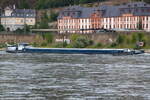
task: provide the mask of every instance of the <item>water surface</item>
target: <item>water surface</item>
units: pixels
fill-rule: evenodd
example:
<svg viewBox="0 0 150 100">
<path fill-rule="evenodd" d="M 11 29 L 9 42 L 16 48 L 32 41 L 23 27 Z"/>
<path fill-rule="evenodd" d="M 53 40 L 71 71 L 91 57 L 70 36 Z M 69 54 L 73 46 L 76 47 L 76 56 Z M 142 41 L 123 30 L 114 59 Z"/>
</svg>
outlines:
<svg viewBox="0 0 150 100">
<path fill-rule="evenodd" d="M 0 99 L 3 100 L 150 100 L 150 55 L 146 54 L 142 55 L 128 56 L 123 56 L 101 55 L 78 55 L 72 54 L 74 55 L 68 54 L 10 54 L 0 51 Z"/>
</svg>

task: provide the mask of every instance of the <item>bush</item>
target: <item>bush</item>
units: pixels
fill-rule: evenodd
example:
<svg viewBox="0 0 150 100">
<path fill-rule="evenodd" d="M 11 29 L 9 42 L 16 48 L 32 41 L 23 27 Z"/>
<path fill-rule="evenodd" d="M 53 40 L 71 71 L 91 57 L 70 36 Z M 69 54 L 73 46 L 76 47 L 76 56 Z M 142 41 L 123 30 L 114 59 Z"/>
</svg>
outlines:
<svg viewBox="0 0 150 100">
<path fill-rule="evenodd" d="M 49 20 L 51 22 L 57 21 L 58 13 L 52 12 L 51 12 Z"/>
<path fill-rule="evenodd" d="M 46 41 L 45 43 L 44 41 L 41 45 L 42 47 L 46 47 L 47 45 Z"/>
<path fill-rule="evenodd" d="M 0 32 L 3 31 L 5 31 L 5 27 L 4 29 L 3 25 L 0 24 Z"/>
<path fill-rule="evenodd" d="M 92 48 L 102 48 L 104 46 L 100 43 L 94 43 L 96 44 L 92 43 L 94 44 L 89 47 Z"/>
<path fill-rule="evenodd" d="M 112 48 L 116 47 L 117 45 L 117 43 L 113 43 L 109 46 Z"/>
<path fill-rule="evenodd" d="M 142 33 L 138 33 L 137 36 L 138 41 L 141 41 L 139 42 L 144 41 L 144 34 Z"/>
<path fill-rule="evenodd" d="M 54 43 L 52 47 L 57 48 L 63 48 L 63 43 L 55 43 L 55 45 Z"/>
<path fill-rule="evenodd" d="M 48 29 L 49 27 L 48 23 L 49 21 L 48 16 L 46 12 L 45 11 L 42 17 L 40 22 L 38 23 L 36 24 L 38 24 L 37 27 L 37 28 L 44 29 Z"/>
<path fill-rule="evenodd" d="M 131 41 L 132 43 L 136 43 L 137 41 L 137 37 L 135 33 L 133 33 L 131 37 L 132 38 Z"/>
<path fill-rule="evenodd" d="M 124 36 L 119 34 L 119 35 L 116 41 L 118 45 L 119 44 L 122 44 L 124 41 Z"/>
<path fill-rule="evenodd" d="M 77 39 L 78 38 L 82 35 L 76 34 L 72 34 L 70 39 L 71 39 L 72 42 L 75 42 Z"/>
<path fill-rule="evenodd" d="M 39 46 L 38 43 L 34 42 L 32 45 L 32 46 L 37 47 Z"/>
<path fill-rule="evenodd" d="M 19 28 L 14 31 L 14 32 L 20 34 L 24 34 L 22 33 L 26 34 L 30 32 L 30 26 L 26 25 L 25 25 L 23 29 Z"/>
<path fill-rule="evenodd" d="M 84 37 L 78 37 L 73 43 L 73 48 L 84 48 L 93 44 L 93 41 L 88 39 Z"/>
<path fill-rule="evenodd" d="M 44 39 L 45 39 L 48 44 L 53 42 L 53 37 L 54 37 L 52 33 L 46 33 L 42 35 Z"/>
<path fill-rule="evenodd" d="M 6 44 L 0 44 L 0 48 L 2 48 L 6 47 Z"/>
</svg>

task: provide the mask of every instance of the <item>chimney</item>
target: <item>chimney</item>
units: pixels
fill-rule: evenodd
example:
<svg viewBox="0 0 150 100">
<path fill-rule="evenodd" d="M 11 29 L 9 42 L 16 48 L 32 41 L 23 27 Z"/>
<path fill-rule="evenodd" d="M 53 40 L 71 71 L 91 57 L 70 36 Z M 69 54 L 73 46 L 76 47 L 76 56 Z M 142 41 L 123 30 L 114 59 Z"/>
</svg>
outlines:
<svg viewBox="0 0 150 100">
<path fill-rule="evenodd" d="M 15 3 L 13 6 L 13 9 L 16 9 Z"/>
</svg>

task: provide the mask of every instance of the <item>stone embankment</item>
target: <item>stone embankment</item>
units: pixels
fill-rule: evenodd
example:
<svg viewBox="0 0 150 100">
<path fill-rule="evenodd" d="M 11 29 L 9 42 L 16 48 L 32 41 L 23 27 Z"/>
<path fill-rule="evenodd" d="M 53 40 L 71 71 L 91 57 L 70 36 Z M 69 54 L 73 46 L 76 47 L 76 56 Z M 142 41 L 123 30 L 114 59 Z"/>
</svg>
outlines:
<svg viewBox="0 0 150 100">
<path fill-rule="evenodd" d="M 22 34 L 0 34 L 0 44 L 7 43 L 19 43 L 23 42 L 32 43 L 36 43 L 34 42 L 38 43 L 43 41 L 43 38 L 40 36 L 35 34 L 31 34 L 27 35 L 26 33 L 26 35 Z"/>
<path fill-rule="evenodd" d="M 4 48 L 0 48 L 0 51 L 4 51 L 6 49 Z"/>
<path fill-rule="evenodd" d="M 150 49 L 146 49 L 145 52 L 146 53 L 150 53 Z"/>
<path fill-rule="evenodd" d="M 0 34 L 0 44 L 7 43 L 19 43 L 23 42 L 30 43 L 42 43 L 45 41 L 45 37 L 44 39 L 43 34 L 27 34 L 29 35 L 25 34 L 27 35 L 21 34 Z M 97 43 L 101 43 L 105 44 L 110 43 L 114 41 L 116 37 L 116 34 L 108 33 L 102 33 L 98 34 L 79 34 L 85 36 Z M 73 34 L 54 34 L 54 40 L 56 43 L 56 39 L 71 39 L 72 35 Z"/>
</svg>

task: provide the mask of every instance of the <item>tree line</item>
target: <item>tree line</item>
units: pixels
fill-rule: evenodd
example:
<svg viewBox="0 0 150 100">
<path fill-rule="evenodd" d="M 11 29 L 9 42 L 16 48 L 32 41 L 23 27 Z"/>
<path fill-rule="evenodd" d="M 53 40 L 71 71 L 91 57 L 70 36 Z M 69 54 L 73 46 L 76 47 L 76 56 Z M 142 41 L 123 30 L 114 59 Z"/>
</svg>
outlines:
<svg viewBox="0 0 150 100">
<path fill-rule="evenodd" d="M 0 0 L 0 8 L 3 8 L 10 5 L 14 5 L 14 3 L 17 7 L 18 8 L 34 9 L 46 9 L 51 8 L 62 7 L 71 5 L 75 5 L 87 3 L 99 2 L 106 1 L 112 1 L 112 2 L 115 0 Z M 150 0 L 131 0 L 134 1 L 143 1 L 145 2 L 150 3 Z"/>
<path fill-rule="evenodd" d="M 32 9 L 30 8 L 34 9 L 32 8 L 37 9 L 44 9 L 53 8 L 67 6 L 76 4 L 79 5 L 77 4 L 91 3 L 101 1 L 99 2 L 103 1 L 105 0 L 103 0 L 0 0 L 0 7 L 4 8 L 5 7 L 10 5 L 14 5 L 14 4 L 18 7 L 16 8 L 21 8 Z M 104 1 L 108 1 L 106 0 Z"/>
</svg>

